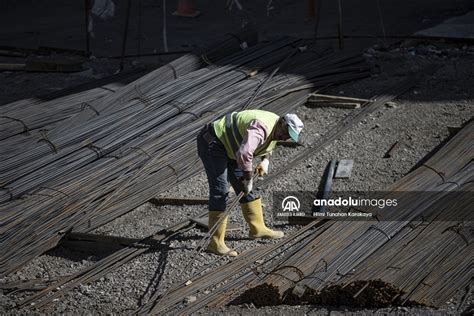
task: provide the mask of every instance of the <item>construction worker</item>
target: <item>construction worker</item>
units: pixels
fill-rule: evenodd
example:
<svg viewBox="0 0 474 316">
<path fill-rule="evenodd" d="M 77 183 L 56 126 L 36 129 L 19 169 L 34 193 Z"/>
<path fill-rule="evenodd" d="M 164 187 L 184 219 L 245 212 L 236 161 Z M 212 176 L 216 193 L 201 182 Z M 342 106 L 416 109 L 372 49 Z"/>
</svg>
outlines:
<svg viewBox="0 0 474 316">
<path fill-rule="evenodd" d="M 250 238 L 283 238 L 283 232 L 271 230 L 264 223 L 261 199 L 252 192 L 254 170 L 253 165 L 253 157 L 261 157 L 261 161 L 257 165 L 255 170 L 262 176 L 268 174 L 269 162 L 269 156 L 276 145 L 276 141 L 291 139 L 297 141 L 303 126 L 302 121 L 294 114 L 287 114 L 281 117 L 271 112 L 262 110 L 246 110 L 231 113 L 205 126 L 200 132 L 197 138 L 198 152 L 206 171 L 209 185 L 209 226 L 210 230 L 223 217 L 224 217 L 211 237 L 207 250 L 218 255 L 237 256 L 237 253 L 226 246 L 224 240 L 227 223 L 227 217 L 224 213 L 228 199 L 229 181 L 237 195 L 244 191 L 244 196 L 239 200 L 244 217 L 250 228 Z"/>
</svg>

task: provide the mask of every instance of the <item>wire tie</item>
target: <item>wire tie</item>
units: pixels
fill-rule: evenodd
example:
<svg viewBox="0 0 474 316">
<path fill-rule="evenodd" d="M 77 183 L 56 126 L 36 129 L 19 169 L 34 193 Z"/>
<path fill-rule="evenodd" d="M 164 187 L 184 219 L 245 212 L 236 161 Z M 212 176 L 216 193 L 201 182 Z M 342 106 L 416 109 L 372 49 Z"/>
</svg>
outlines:
<svg viewBox="0 0 474 316">
<path fill-rule="evenodd" d="M 178 79 L 178 77 L 177 72 L 175 67 L 174 67 L 170 64 L 169 64 L 164 65 L 168 67 L 172 70 L 174 78 L 174 79 Z"/>
<path fill-rule="evenodd" d="M 202 55 L 201 53 L 201 58 L 206 64 L 211 66 L 212 65 L 213 65 L 211 61 L 210 61 L 205 53 L 203 53 Z"/>
<path fill-rule="evenodd" d="M 1 188 L 0 186 L 0 190 L 2 190 L 6 191 L 9 195 L 9 199 L 10 201 L 13 200 L 13 194 L 10 188 L 6 186 L 2 186 Z"/>
<path fill-rule="evenodd" d="M 96 153 L 98 158 L 104 157 L 103 156 L 102 149 L 99 147 L 93 144 L 93 142 L 89 139 L 85 141 L 84 141 L 83 145 L 92 150 Z"/>
<path fill-rule="evenodd" d="M 217 112 L 213 110 L 207 110 L 200 113 L 202 114 L 199 115 L 201 118 L 205 116 L 205 115 L 212 114 L 216 114 Z"/>
<path fill-rule="evenodd" d="M 81 105 L 81 111 L 84 111 L 86 107 L 90 108 L 98 117 L 100 114 L 98 110 L 90 104 L 86 102 L 83 102 Z"/>
<path fill-rule="evenodd" d="M 145 93 L 141 93 L 140 97 L 144 100 L 150 105 L 152 105 L 152 101 L 151 100 Z"/>
<path fill-rule="evenodd" d="M 152 103 L 150 99 L 140 90 L 139 86 L 135 85 L 134 88 L 135 92 L 137 96 L 131 99 L 132 100 L 138 100 L 142 102 L 145 106 L 146 107 L 151 105 Z"/>
<path fill-rule="evenodd" d="M 131 99 L 132 100 L 137 100 L 143 103 L 145 106 L 146 107 L 150 106 L 151 104 L 146 98 L 139 96 Z"/>
<path fill-rule="evenodd" d="M 178 101 L 172 101 L 168 104 L 178 109 L 179 113 L 178 114 L 182 113 L 184 111 L 183 108 L 180 107 L 180 104 L 184 104 L 185 103 L 181 103 Z"/>
<path fill-rule="evenodd" d="M 372 225 L 368 228 L 371 229 L 371 228 L 380 232 L 387 237 L 388 240 L 392 239 L 391 238 L 387 233 L 378 227 L 377 227 L 373 225 Z"/>
<path fill-rule="evenodd" d="M 196 114 L 192 112 L 188 111 L 183 111 L 182 114 L 189 114 L 193 116 L 197 119 L 200 117 Z"/>
<path fill-rule="evenodd" d="M 139 86 L 138 85 L 134 85 L 134 89 L 137 95 L 143 95 L 143 92 L 141 91 Z"/>
<path fill-rule="evenodd" d="M 469 246 L 470 242 L 469 241 L 461 232 L 461 228 L 459 224 L 458 225 L 454 225 L 449 227 L 445 229 L 442 233 L 443 234 L 448 231 L 451 231 L 459 235 L 463 240 L 466 244 L 466 246 Z"/>
<path fill-rule="evenodd" d="M 295 282 L 298 282 L 304 279 L 305 277 L 305 276 L 302 270 L 295 266 L 289 265 L 285 265 L 287 266 L 283 266 L 276 268 L 267 274 L 270 274 L 281 275 L 277 273 L 276 272 L 285 268 L 289 268 L 294 270 L 298 275 L 300 279 L 297 281 Z"/>
<path fill-rule="evenodd" d="M 438 174 L 442 179 L 443 183 L 447 182 L 446 181 L 446 178 L 444 173 L 436 170 L 436 169 L 426 164 L 421 165 L 424 166 Z"/>
<path fill-rule="evenodd" d="M 48 139 L 47 135 L 45 131 L 42 131 L 41 134 L 41 138 L 37 141 L 38 143 L 42 141 L 46 142 L 51 148 L 55 154 L 58 153 L 58 147 Z"/>
<path fill-rule="evenodd" d="M 140 152 L 144 154 L 150 158 L 152 158 L 152 157 L 148 152 L 143 149 L 139 147 L 130 147 L 130 148 Z"/>
<path fill-rule="evenodd" d="M 173 167 L 169 164 L 167 164 L 166 167 L 169 167 L 174 173 L 177 178 L 179 176 L 175 168 Z"/>
<path fill-rule="evenodd" d="M 24 122 L 23 120 L 15 118 L 8 116 L 0 116 L 0 118 L 4 118 L 9 119 L 13 121 L 18 122 L 22 125 L 23 129 L 23 132 L 21 133 L 29 134 L 29 130 L 27 126 Z"/>
<path fill-rule="evenodd" d="M 137 96 L 137 97 L 131 99 L 131 100 L 135 100 L 135 99 L 140 101 L 146 105 L 144 106 L 148 106 L 153 104 L 152 103 L 150 99 L 141 91 L 139 86 L 137 85 L 135 85 L 134 88 L 135 92 Z"/>
<path fill-rule="evenodd" d="M 40 186 L 39 189 L 48 189 L 52 191 L 60 193 L 66 196 L 67 197 L 71 197 L 68 194 L 60 190 L 49 187 L 44 186 Z"/>
<path fill-rule="evenodd" d="M 315 268 L 316 269 L 321 261 L 322 262 L 325 264 L 325 267 L 323 272 L 327 272 L 328 270 L 328 265 L 327 261 L 323 258 L 321 258 Z"/>
<path fill-rule="evenodd" d="M 97 158 L 102 158 L 104 155 L 102 150 L 103 149 L 98 146 L 94 145 L 93 142 L 91 142 L 88 144 L 88 148 L 92 150 L 97 153 Z"/>
<path fill-rule="evenodd" d="M 32 192 L 34 193 L 29 193 L 30 196 L 43 196 L 52 198 L 53 196 L 49 194 L 37 192 Z"/>
</svg>

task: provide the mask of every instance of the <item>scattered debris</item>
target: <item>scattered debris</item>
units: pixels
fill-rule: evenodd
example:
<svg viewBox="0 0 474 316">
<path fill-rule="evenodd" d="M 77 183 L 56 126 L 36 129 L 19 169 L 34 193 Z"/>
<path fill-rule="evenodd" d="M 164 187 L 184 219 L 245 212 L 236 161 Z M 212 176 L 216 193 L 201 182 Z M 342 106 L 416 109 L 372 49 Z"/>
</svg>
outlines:
<svg viewBox="0 0 474 316">
<path fill-rule="evenodd" d="M 460 131 L 462 127 L 460 126 L 447 126 L 447 128 L 450 134 L 453 135 Z"/>
<path fill-rule="evenodd" d="M 334 176 L 334 178 L 350 178 L 352 170 L 354 164 L 354 160 L 343 159 L 338 161 L 336 170 Z"/>
<path fill-rule="evenodd" d="M 383 157 L 384 158 L 391 158 L 399 147 L 399 141 L 394 142 L 392 145 L 388 150 Z"/>
<path fill-rule="evenodd" d="M 342 101 L 341 100 L 356 102 L 361 103 L 373 102 L 373 100 L 369 99 L 358 98 L 352 97 L 346 97 L 340 96 L 330 95 L 315 93 L 310 95 L 310 98 L 332 100 Z"/>
<path fill-rule="evenodd" d="M 335 107 L 340 108 L 355 109 L 360 108 L 362 104 L 367 104 L 365 103 L 373 102 L 373 100 L 357 98 L 329 95 L 327 95 L 316 93 L 311 94 L 306 104 L 307 107 Z"/>
<path fill-rule="evenodd" d="M 197 298 L 196 296 L 186 296 L 184 302 L 185 300 L 185 303 L 189 304 L 194 302 L 198 299 Z"/>
<path fill-rule="evenodd" d="M 302 286 L 298 284 L 296 284 L 293 289 L 291 293 L 294 296 L 301 298 L 304 294 L 306 290 L 306 287 Z"/>
<path fill-rule="evenodd" d="M 395 102 L 391 101 L 388 102 L 384 105 L 389 108 L 397 108 L 397 104 Z"/>
</svg>

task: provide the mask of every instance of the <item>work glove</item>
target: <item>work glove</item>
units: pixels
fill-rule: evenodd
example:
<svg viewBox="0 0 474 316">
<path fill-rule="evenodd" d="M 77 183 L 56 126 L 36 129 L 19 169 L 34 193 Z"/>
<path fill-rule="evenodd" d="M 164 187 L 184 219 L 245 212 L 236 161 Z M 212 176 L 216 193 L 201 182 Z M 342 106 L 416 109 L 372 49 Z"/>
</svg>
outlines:
<svg viewBox="0 0 474 316">
<path fill-rule="evenodd" d="M 243 191 L 245 194 L 245 195 L 249 194 L 252 190 L 253 186 L 253 182 L 252 178 L 248 179 L 243 179 L 242 181 L 243 187 Z"/>
<path fill-rule="evenodd" d="M 257 164 L 256 168 L 256 172 L 262 177 L 267 175 L 268 174 L 269 166 L 269 160 L 266 158 L 264 158 L 261 162 Z"/>
</svg>

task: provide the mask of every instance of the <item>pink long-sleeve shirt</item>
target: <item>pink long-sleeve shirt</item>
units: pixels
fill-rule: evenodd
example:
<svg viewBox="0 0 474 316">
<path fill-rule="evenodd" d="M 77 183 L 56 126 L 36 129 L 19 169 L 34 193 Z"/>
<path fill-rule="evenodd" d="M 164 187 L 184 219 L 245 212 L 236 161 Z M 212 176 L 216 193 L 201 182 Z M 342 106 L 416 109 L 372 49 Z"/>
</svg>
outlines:
<svg viewBox="0 0 474 316">
<path fill-rule="evenodd" d="M 261 122 L 257 120 L 253 120 L 250 124 L 247 129 L 241 145 L 236 153 L 236 160 L 239 167 L 242 171 L 252 171 L 253 169 L 252 163 L 253 159 L 253 155 L 256 149 L 265 142 L 271 131 L 267 131 L 266 126 Z"/>
</svg>

